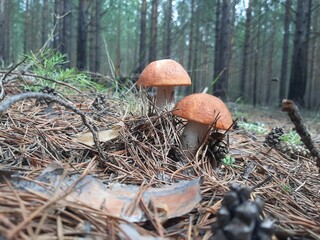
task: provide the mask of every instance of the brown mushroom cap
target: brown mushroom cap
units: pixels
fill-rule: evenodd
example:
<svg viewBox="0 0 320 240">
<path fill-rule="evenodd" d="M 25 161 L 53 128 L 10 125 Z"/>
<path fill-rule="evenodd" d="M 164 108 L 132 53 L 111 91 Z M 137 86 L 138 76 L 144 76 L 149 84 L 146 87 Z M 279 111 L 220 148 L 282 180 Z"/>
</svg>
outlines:
<svg viewBox="0 0 320 240">
<path fill-rule="evenodd" d="M 173 60 L 169 59 L 162 59 L 164 60 L 159 60 L 152 62 L 145 67 L 140 76 L 137 82 L 138 86 L 147 87 L 172 86 L 184 86 L 191 85 L 191 80 L 188 74 L 184 68 L 177 62 Z"/>
<path fill-rule="evenodd" d="M 222 129 L 227 130 L 231 126 L 233 122 L 230 111 L 224 103 L 218 98 L 212 95 L 208 94 L 201 93 L 192 94 L 187 96 L 181 100 L 177 103 L 174 109 L 173 114 L 179 117 L 196 122 L 208 125 L 212 124 L 213 121 L 216 117 L 219 113 L 219 119 L 217 120 L 216 127 L 218 129 Z"/>
</svg>

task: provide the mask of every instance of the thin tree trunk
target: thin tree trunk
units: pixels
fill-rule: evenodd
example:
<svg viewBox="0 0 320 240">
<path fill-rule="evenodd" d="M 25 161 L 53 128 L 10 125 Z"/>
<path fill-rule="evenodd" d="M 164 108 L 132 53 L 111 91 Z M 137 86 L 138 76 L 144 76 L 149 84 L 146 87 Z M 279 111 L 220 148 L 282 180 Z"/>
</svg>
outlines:
<svg viewBox="0 0 320 240">
<path fill-rule="evenodd" d="M 298 105 L 304 106 L 304 98 L 306 87 L 308 67 L 308 47 L 310 27 L 311 5 L 311 0 L 298 0 L 296 12 L 297 13 L 294 46 L 292 60 L 291 75 L 290 79 L 289 94 L 289 99 L 294 100 Z"/>
<path fill-rule="evenodd" d="M 190 8 L 191 13 L 191 17 L 189 27 L 190 25 L 189 32 L 189 40 L 188 57 L 188 71 L 190 76 L 192 76 L 193 68 L 193 59 L 194 55 L 193 46 L 193 38 L 194 40 L 193 31 L 195 30 L 193 30 L 195 19 L 195 0 L 191 0 L 191 10 Z"/>
<path fill-rule="evenodd" d="M 24 53 L 27 53 L 28 49 L 29 51 L 30 35 L 30 25 L 29 21 L 30 17 L 29 8 L 29 0 L 26 0 L 25 4 L 24 21 L 24 45 Z"/>
<path fill-rule="evenodd" d="M 249 54 L 249 50 L 250 36 L 250 32 L 252 13 L 252 0 L 249 0 L 248 5 L 248 7 L 246 11 L 246 16 L 245 33 L 244 46 L 243 50 L 242 63 L 242 67 L 240 81 L 240 95 L 244 100 L 245 98 L 246 78 L 247 70 L 247 65 Z"/>
<path fill-rule="evenodd" d="M 48 15 L 49 15 L 48 10 L 48 1 L 43 1 L 42 19 L 41 26 L 41 45 L 43 46 L 47 42 L 48 38 L 49 22 Z"/>
<path fill-rule="evenodd" d="M 115 70 L 116 77 L 120 77 L 121 75 L 121 60 L 122 62 L 121 55 L 121 45 L 120 47 L 121 39 L 121 10 L 119 7 L 117 14 L 117 27 L 116 34 L 117 38 L 116 45 L 116 67 L 115 65 L 116 72 Z"/>
<path fill-rule="evenodd" d="M 152 2 L 152 6 L 151 25 L 150 34 L 149 53 L 149 62 L 155 61 L 157 58 L 157 28 L 158 20 L 157 22 L 158 14 L 158 0 L 153 0 Z"/>
<path fill-rule="evenodd" d="M 55 0 L 54 3 L 54 12 L 53 16 L 54 20 L 54 27 L 55 27 L 54 31 L 53 48 L 55 49 L 59 49 L 60 47 L 60 37 L 63 37 L 59 35 L 60 31 L 59 32 L 60 26 L 60 19 L 59 21 L 58 17 L 60 14 L 60 0 Z"/>
<path fill-rule="evenodd" d="M 12 33 L 11 34 L 12 19 L 12 15 L 11 17 L 12 12 L 13 2 L 9 1 L 5 3 L 5 13 L 4 11 L 5 16 L 4 29 L 5 30 L 4 35 L 4 47 L 3 51 L 4 59 L 8 64 L 11 60 L 10 56 L 11 54 L 10 49 L 10 45 Z"/>
<path fill-rule="evenodd" d="M 146 12 L 147 4 L 146 0 L 142 0 L 141 6 L 141 10 L 140 29 L 140 33 L 139 52 L 139 65 L 136 71 L 134 72 L 138 73 L 141 73 L 145 66 L 146 62 L 146 16 L 147 10 Z"/>
<path fill-rule="evenodd" d="M 220 73 L 221 73 L 219 78 L 217 82 L 215 83 L 214 88 L 214 94 L 217 96 L 221 97 L 222 99 L 226 99 L 227 97 L 228 86 L 229 64 L 229 55 L 228 57 L 229 49 L 229 39 L 230 23 L 231 9 L 231 5 L 230 0 L 223 0 L 222 3 L 221 27 L 221 32 L 219 35 L 219 40 L 218 42 L 220 50 L 219 57 L 219 61 L 218 68 Z"/>
<path fill-rule="evenodd" d="M 258 87 L 259 71 L 258 73 L 259 58 L 260 54 L 259 53 L 260 46 L 261 32 L 260 28 L 257 28 L 256 40 L 256 44 L 254 52 L 254 70 L 253 89 L 253 106 L 256 107 L 257 103 L 257 99 L 258 91 L 259 91 Z M 258 20 L 257 25 L 260 26 L 261 22 L 262 15 L 261 12 L 261 6 L 262 5 L 258 4 L 258 8 L 259 8 L 257 13 L 258 17 Z"/>
<path fill-rule="evenodd" d="M 4 53 L 5 47 L 5 41 L 6 35 L 4 34 L 5 32 L 5 7 L 6 1 L 0 1 L 0 36 L 0 68 L 3 68 L 4 62 L 7 61 L 6 57 Z"/>
<path fill-rule="evenodd" d="M 78 26 L 77 47 L 77 67 L 79 70 L 83 70 L 86 68 L 87 52 L 87 25 L 88 4 L 88 0 L 79 0 L 78 13 Z"/>
<path fill-rule="evenodd" d="M 221 6 L 221 0 L 217 0 L 216 5 L 216 15 L 215 32 L 215 42 L 214 59 L 214 74 L 213 74 L 215 79 L 214 80 L 220 75 L 219 64 L 219 53 L 220 53 L 219 49 L 220 29 L 220 24 Z"/>
<path fill-rule="evenodd" d="M 71 0 L 64 0 L 63 3 L 63 16 L 64 14 L 63 21 L 63 34 L 62 39 L 61 52 L 66 55 L 68 59 L 68 63 L 65 64 L 66 67 L 70 67 L 71 51 L 71 41 L 72 21 L 71 2 Z"/>
<path fill-rule="evenodd" d="M 171 50 L 172 38 L 171 34 L 172 18 L 172 0 L 169 0 L 168 2 L 168 6 L 166 20 L 166 39 L 165 50 L 165 54 L 164 54 L 166 58 L 170 58 L 171 56 Z"/>
<path fill-rule="evenodd" d="M 101 12 L 101 0 L 96 0 L 96 8 L 95 25 L 95 63 L 95 72 L 100 72 L 100 57 L 101 59 L 100 46 L 101 42 L 100 35 L 101 30 L 100 27 L 100 22 L 101 16 L 100 18 Z"/>
<path fill-rule="evenodd" d="M 285 7 L 284 27 L 284 34 L 283 41 L 282 54 L 281 73 L 280 80 L 279 97 L 281 101 L 286 98 L 287 80 L 288 57 L 289 51 L 289 34 L 290 20 L 291 0 L 286 0 Z"/>
</svg>

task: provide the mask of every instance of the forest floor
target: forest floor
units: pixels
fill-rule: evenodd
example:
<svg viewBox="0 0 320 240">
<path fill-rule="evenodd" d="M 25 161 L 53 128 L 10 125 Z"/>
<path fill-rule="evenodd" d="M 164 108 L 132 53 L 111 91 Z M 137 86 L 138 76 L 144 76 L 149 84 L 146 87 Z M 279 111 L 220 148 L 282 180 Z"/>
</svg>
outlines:
<svg viewBox="0 0 320 240">
<path fill-rule="evenodd" d="M 319 173 L 314 160 L 303 157 L 292 158 L 264 144 L 266 135 L 271 129 L 278 126 L 288 132 L 294 127 L 286 114 L 277 109 L 257 108 L 235 104 L 229 104 L 234 118 L 238 118 L 239 127 L 230 131 L 228 136 L 230 162 L 213 166 L 211 153 L 205 144 L 195 158 L 188 159 L 180 149 L 179 136 L 184 123 L 172 116 L 171 112 L 149 115 L 142 111 L 132 111 L 132 102 L 109 97 L 103 98 L 68 96 L 69 103 L 81 110 L 102 139 L 98 147 L 93 140 L 81 117 L 76 113 L 55 103 L 50 107 L 45 103 L 40 103 L 33 99 L 24 100 L 13 105 L 5 112 L 0 115 L 0 228 L 0 239 L 182 239 L 210 239 L 214 233 L 213 227 L 223 198 L 228 191 L 231 183 L 239 183 L 247 187 L 253 187 L 272 175 L 271 180 L 253 190 L 251 196 L 252 201 L 260 196 L 264 201 L 263 217 L 271 219 L 275 225 L 275 236 L 279 239 L 320 239 L 320 194 Z M 320 124 L 317 113 L 300 112 L 317 146 L 320 149 Z M 121 194 L 117 190 L 117 183 L 121 183 Z M 118 206 L 126 206 L 126 213 Z M 146 192 L 152 196 L 148 201 Z"/>
</svg>

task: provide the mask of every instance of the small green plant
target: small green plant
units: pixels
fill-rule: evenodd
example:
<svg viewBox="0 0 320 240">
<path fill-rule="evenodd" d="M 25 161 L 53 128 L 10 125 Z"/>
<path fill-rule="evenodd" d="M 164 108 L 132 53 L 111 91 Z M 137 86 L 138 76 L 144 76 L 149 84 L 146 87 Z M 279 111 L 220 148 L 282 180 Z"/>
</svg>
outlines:
<svg viewBox="0 0 320 240">
<path fill-rule="evenodd" d="M 284 191 L 288 193 L 291 193 L 293 190 L 291 186 L 286 184 L 282 186 Z"/>
<path fill-rule="evenodd" d="M 290 143 L 291 144 L 300 145 L 302 144 L 301 139 L 297 132 L 293 130 L 292 130 L 287 133 L 286 133 L 279 137 L 280 140 L 284 142 Z"/>
<path fill-rule="evenodd" d="M 223 164 L 230 166 L 234 166 L 233 165 L 235 161 L 235 158 L 229 155 L 228 155 L 221 160 Z"/>
<path fill-rule="evenodd" d="M 33 53 L 26 55 L 27 59 L 27 64 L 31 66 L 30 71 L 35 75 L 39 76 L 37 79 L 37 86 L 26 86 L 27 89 L 33 91 L 39 91 L 42 87 L 47 86 L 55 89 L 60 86 L 55 82 L 47 79 L 50 79 L 67 83 L 72 85 L 80 89 L 86 89 L 91 88 L 96 91 L 101 91 L 105 88 L 103 86 L 92 81 L 90 77 L 87 73 L 78 71 L 74 68 L 65 68 L 64 66 L 67 62 L 66 56 L 58 52 L 51 49 L 47 49 L 35 54 Z M 64 87 L 58 90 L 65 91 L 72 91 Z"/>
<path fill-rule="evenodd" d="M 257 122 L 253 123 L 240 122 L 238 123 L 239 127 L 240 127 L 250 132 L 253 132 L 259 134 L 266 134 L 268 131 L 264 124 L 262 123 Z"/>
</svg>

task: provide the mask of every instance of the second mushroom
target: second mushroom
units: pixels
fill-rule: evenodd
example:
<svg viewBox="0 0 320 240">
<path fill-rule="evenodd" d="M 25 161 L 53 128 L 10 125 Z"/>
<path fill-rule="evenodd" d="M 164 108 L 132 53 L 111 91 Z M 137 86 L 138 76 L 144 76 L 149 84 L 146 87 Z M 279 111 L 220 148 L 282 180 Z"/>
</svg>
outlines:
<svg viewBox="0 0 320 240">
<path fill-rule="evenodd" d="M 204 139 L 212 123 L 215 121 L 215 128 L 220 129 L 227 130 L 231 126 L 233 122 L 230 111 L 223 101 L 213 95 L 201 93 L 196 93 L 187 96 L 181 100 L 177 103 L 174 109 L 173 114 L 184 119 L 188 120 L 181 137 L 181 143 L 183 148 L 188 154 L 187 155 L 191 156 L 195 154 L 199 147 L 201 143 Z"/>
</svg>

